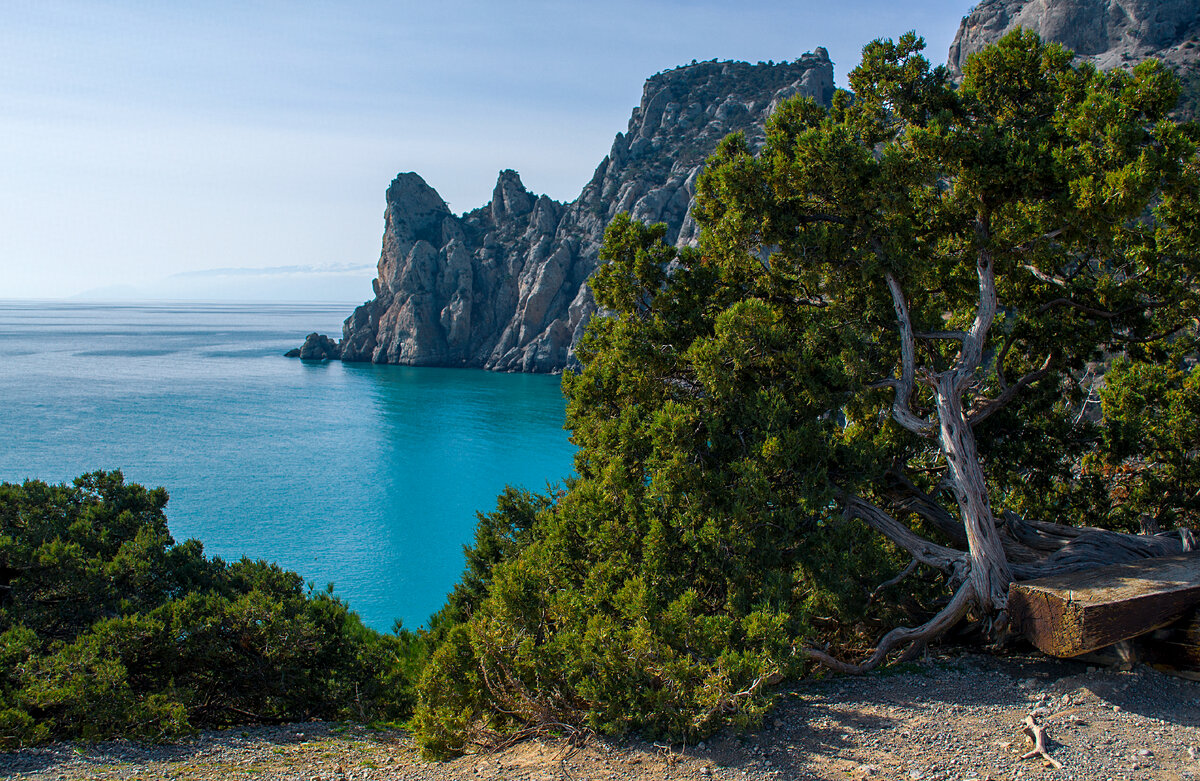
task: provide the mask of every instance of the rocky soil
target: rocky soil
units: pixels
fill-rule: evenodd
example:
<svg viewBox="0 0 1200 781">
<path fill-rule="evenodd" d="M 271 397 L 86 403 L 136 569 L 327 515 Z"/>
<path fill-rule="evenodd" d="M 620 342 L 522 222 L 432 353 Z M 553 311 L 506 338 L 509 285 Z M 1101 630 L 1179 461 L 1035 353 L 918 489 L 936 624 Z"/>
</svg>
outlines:
<svg viewBox="0 0 1200 781">
<path fill-rule="evenodd" d="M 1141 668 L 1126 672 L 1030 656 L 999 658 L 970 655 L 929 659 L 900 671 L 886 671 L 863 678 L 834 678 L 802 682 L 784 693 L 763 729 L 745 736 L 721 735 L 697 745 L 686 746 L 590 738 L 576 745 L 564 740 L 530 740 L 494 753 L 475 754 L 444 763 L 422 762 L 410 738 L 402 732 L 323 723 L 248 728 L 206 733 L 173 745 L 145 746 L 119 742 L 90 745 L 70 743 L 0 755 L 0 777 L 18 779 L 273 779 L 367 781 L 373 779 L 477 780 L 482 779 L 604 779 L 608 780 L 657 779 L 760 781 L 783 779 L 939 781 L 1140 779 L 1170 781 L 1200 778 L 1200 684 Z M 1061 769 L 1040 758 L 1020 758 L 1032 745 L 1022 733 L 1022 721 L 1031 714 L 1047 730 L 1049 754 Z"/>
</svg>

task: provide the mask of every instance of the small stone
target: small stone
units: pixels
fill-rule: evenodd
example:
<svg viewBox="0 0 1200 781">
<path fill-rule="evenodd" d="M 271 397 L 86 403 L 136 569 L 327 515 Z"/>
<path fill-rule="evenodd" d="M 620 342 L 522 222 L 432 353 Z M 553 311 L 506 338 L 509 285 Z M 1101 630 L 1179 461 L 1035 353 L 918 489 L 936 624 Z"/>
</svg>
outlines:
<svg viewBox="0 0 1200 781">
<path fill-rule="evenodd" d="M 1153 752 L 1148 749 L 1145 748 L 1137 750 L 1137 755 L 1144 757 L 1148 757 L 1153 756 Z"/>
</svg>

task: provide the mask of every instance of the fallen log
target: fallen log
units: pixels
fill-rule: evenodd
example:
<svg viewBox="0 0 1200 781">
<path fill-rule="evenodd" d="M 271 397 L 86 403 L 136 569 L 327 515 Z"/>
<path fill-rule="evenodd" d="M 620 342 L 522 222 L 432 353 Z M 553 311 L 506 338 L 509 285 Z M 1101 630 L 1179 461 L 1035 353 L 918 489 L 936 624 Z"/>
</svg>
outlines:
<svg viewBox="0 0 1200 781">
<path fill-rule="evenodd" d="M 1014 583 L 1010 585 L 1008 608 L 1012 627 L 1045 653 L 1060 657 L 1074 657 L 1166 626 L 1200 603 L 1200 554 L 1188 553 L 1129 562 Z"/>
</svg>

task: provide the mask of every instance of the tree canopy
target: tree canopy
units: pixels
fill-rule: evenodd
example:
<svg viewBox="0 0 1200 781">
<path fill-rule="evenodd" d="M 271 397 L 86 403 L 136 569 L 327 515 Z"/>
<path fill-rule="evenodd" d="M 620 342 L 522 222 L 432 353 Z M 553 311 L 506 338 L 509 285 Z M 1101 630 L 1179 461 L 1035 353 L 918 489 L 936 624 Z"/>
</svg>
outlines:
<svg viewBox="0 0 1200 781">
<path fill-rule="evenodd" d="M 866 669 L 897 648 L 911 652 L 966 617 L 989 638 L 1003 633 L 1007 585 L 1013 579 L 1188 549 L 1196 517 L 1197 273 L 1200 268 L 1200 131 L 1167 119 L 1179 93 L 1175 77 L 1152 61 L 1111 73 L 1072 64 L 1071 53 L 1020 30 L 969 60 L 960 85 L 923 59 L 916 35 L 872 43 L 830 108 L 794 99 L 772 115 L 761 150 L 737 134 L 724 141 L 699 180 L 695 216 L 703 228 L 698 250 L 665 246 L 662 229 L 619 218 L 610 225 L 592 288 L 601 308 L 579 350 L 583 370 L 564 376 L 579 476 L 555 500 L 523 497 L 503 549 L 456 607 L 463 620 L 448 629 L 423 678 L 416 723 L 429 750 L 446 753 L 501 733 L 547 725 L 695 735 L 761 715 L 771 686 L 815 659 L 839 669 Z M 887 634 L 863 665 L 838 660 L 867 651 L 885 628 L 912 617 L 927 623 Z M 504 508 L 488 524 L 491 536 L 504 528 Z"/>
</svg>

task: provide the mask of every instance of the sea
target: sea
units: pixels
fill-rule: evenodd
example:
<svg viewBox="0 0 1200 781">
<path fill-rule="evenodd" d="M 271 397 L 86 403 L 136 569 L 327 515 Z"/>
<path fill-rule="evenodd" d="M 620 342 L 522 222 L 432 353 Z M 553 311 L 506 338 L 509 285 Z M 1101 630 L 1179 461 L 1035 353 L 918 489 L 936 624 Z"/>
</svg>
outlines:
<svg viewBox="0 0 1200 781">
<path fill-rule="evenodd" d="M 463 545 L 472 541 L 477 512 L 491 510 L 506 484 L 541 492 L 570 476 L 575 449 L 563 427 L 565 405 L 557 376 L 494 373 L 477 370 L 302 362 L 283 355 L 313 331 L 337 335 L 350 304 L 0 302 L 0 481 L 67 482 L 89 471 L 121 469 L 127 481 L 168 489 L 167 518 L 175 540 L 200 539 L 208 555 L 269 560 L 296 571 L 318 589 L 329 584 L 373 628 L 389 632 L 397 619 L 408 629 L 424 625 L 457 581 L 463 566 Z"/>
</svg>

